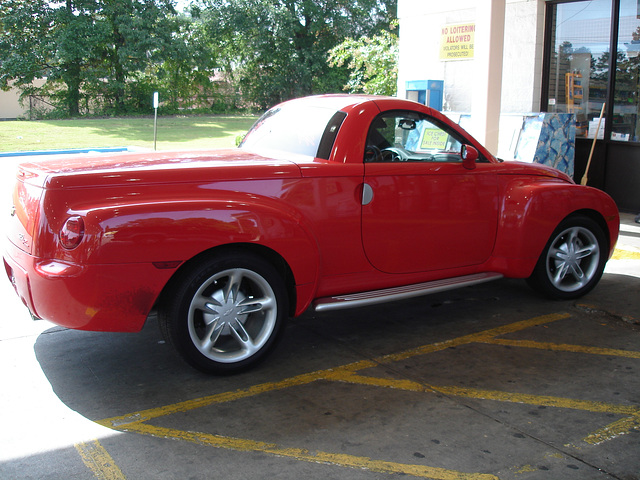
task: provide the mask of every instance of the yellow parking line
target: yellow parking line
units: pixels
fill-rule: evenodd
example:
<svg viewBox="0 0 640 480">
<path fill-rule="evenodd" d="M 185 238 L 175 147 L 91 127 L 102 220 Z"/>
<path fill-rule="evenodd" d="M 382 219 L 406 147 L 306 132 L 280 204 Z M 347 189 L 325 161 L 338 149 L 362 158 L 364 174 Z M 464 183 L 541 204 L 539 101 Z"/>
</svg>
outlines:
<svg viewBox="0 0 640 480">
<path fill-rule="evenodd" d="M 78 451 L 84 464 L 91 470 L 96 478 L 102 480 L 125 480 L 126 478 L 107 451 L 102 446 L 96 439 L 94 441 L 86 443 L 80 443 L 75 445 L 76 450 Z"/>
<path fill-rule="evenodd" d="M 405 379 L 382 378 L 358 374 L 365 370 L 462 345 L 479 343 L 591 354 L 640 358 L 640 352 L 594 347 L 497 338 L 501 336 L 571 317 L 566 313 L 556 313 L 509 324 L 448 340 L 333 368 L 300 375 L 275 382 L 269 382 L 245 388 L 102 420 L 96 423 L 115 429 L 180 440 L 239 451 L 252 451 L 294 458 L 302 461 L 331 464 L 351 468 L 362 468 L 381 473 L 399 473 L 420 477 L 447 480 L 480 480 L 497 479 L 493 475 L 466 473 L 426 466 L 403 464 L 355 456 L 282 447 L 274 444 L 207 433 L 190 432 L 153 426 L 145 422 L 156 418 L 297 386 L 305 385 L 317 381 L 333 381 L 418 392 L 436 392 L 444 395 L 570 409 L 593 412 L 617 414 L 625 417 L 590 434 L 584 441 L 591 444 L 596 444 L 640 428 L 640 411 L 637 407 L 557 397 L 448 386 L 437 386 Z M 92 460 L 95 455 L 85 454 L 95 464 L 101 462 Z M 76 446 L 83 457 L 83 450 Z"/>
<path fill-rule="evenodd" d="M 604 402 L 577 400 L 568 398 L 488 390 L 451 386 L 436 386 L 408 380 L 399 380 L 384 378 L 363 376 L 355 374 L 335 371 L 330 379 L 337 381 L 354 384 L 376 386 L 416 392 L 421 392 L 431 391 L 447 395 L 505 402 L 527 404 L 602 413 L 610 413 L 624 415 L 639 415 L 640 411 L 638 407 L 606 403 Z"/>
<path fill-rule="evenodd" d="M 98 424 L 111 428 L 121 429 L 123 427 L 135 423 L 143 422 L 151 419 L 204 407 L 217 403 L 224 403 L 261 394 L 268 392 L 306 384 L 316 381 L 323 376 L 323 371 L 318 371 L 308 374 L 304 374 L 277 382 L 264 383 L 247 388 L 186 401 L 161 407 L 136 412 L 122 416 L 114 417 L 97 421 Z"/>
<path fill-rule="evenodd" d="M 570 317 L 568 313 L 555 313 L 541 316 L 526 320 L 467 335 L 442 342 L 438 342 L 407 350 L 399 353 L 386 355 L 378 358 L 374 361 L 381 363 L 389 363 L 407 359 L 416 356 L 432 353 L 454 347 L 472 343 L 482 343 L 491 340 L 495 337 L 511 333 L 533 327 L 553 322 Z"/>
<path fill-rule="evenodd" d="M 437 480 L 499 480 L 496 476 L 488 474 L 458 472 L 441 468 L 410 464 L 405 464 L 371 459 L 367 457 L 330 453 L 319 451 L 312 452 L 306 449 L 281 447 L 276 444 L 198 432 L 192 432 L 154 426 L 147 424 L 140 423 L 128 426 L 126 430 L 157 437 L 175 439 L 208 446 L 246 452 L 258 452 L 291 458 L 301 461 L 334 465 L 357 469 L 365 469 L 378 473 L 402 474 Z"/>
<path fill-rule="evenodd" d="M 611 258 L 613 260 L 640 260 L 640 252 L 636 251 L 620 249 L 615 249 L 613 254 Z"/>
<path fill-rule="evenodd" d="M 635 351 L 625 350 L 566 344 L 558 344 L 543 342 L 520 340 L 496 339 L 491 339 L 483 342 L 483 343 L 517 347 L 530 348 L 554 351 L 560 351 L 582 353 L 593 355 L 599 355 L 623 357 L 629 358 L 640 359 L 640 351 Z"/>
<path fill-rule="evenodd" d="M 147 410 L 140 411 L 121 416 L 101 420 L 96 423 L 111 428 L 119 428 L 126 425 L 207 406 L 216 403 L 222 403 L 236 400 L 268 392 L 306 384 L 322 379 L 333 379 L 336 372 L 354 372 L 377 366 L 435 352 L 456 346 L 472 343 L 491 341 L 495 336 L 511 333 L 535 326 L 549 323 L 570 317 L 565 313 L 557 313 L 537 317 L 445 341 L 427 345 L 395 354 L 385 355 L 372 360 L 364 360 L 332 369 L 322 370 L 293 377 L 277 382 L 264 383 L 244 389 L 218 394 Z"/>
<path fill-rule="evenodd" d="M 637 413 L 630 417 L 623 418 L 604 427 L 590 434 L 582 440 L 592 445 L 596 445 L 628 433 L 634 429 L 640 429 L 640 413 Z"/>
<path fill-rule="evenodd" d="M 445 395 L 513 403 L 569 409 L 599 413 L 608 413 L 626 416 L 590 434 L 582 440 L 587 443 L 595 445 L 622 435 L 627 434 L 634 429 L 640 429 L 640 407 L 630 406 L 594 401 L 577 400 L 568 398 L 496 391 L 452 386 L 434 386 L 408 380 L 398 380 L 386 378 L 372 377 L 358 375 L 352 372 L 336 370 L 332 374 L 330 379 L 347 383 L 397 389 L 406 391 L 423 392 L 431 391 L 440 393 Z"/>
</svg>

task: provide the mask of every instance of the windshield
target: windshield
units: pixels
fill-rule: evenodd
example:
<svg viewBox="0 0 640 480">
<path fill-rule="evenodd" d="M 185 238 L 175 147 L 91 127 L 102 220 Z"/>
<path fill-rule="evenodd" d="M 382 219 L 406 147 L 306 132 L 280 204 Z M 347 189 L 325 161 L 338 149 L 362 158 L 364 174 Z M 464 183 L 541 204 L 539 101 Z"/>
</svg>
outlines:
<svg viewBox="0 0 640 480">
<path fill-rule="evenodd" d="M 316 105 L 300 104 L 293 103 L 283 104 L 275 107 L 266 112 L 251 128 L 240 145 L 241 148 L 263 155 L 274 156 L 281 158 L 294 158 L 298 156 L 317 157 L 319 148 L 328 124 L 335 117 L 336 109 Z M 338 125 L 332 129 L 332 133 L 337 133 Z"/>
</svg>

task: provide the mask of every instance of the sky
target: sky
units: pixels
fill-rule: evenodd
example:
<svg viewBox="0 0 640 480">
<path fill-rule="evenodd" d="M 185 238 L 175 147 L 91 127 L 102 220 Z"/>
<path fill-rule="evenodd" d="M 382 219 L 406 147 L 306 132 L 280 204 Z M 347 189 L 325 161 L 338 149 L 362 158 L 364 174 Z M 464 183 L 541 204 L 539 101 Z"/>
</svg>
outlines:
<svg viewBox="0 0 640 480">
<path fill-rule="evenodd" d="M 189 4 L 189 0 L 176 0 L 176 10 L 179 12 L 183 11 Z"/>
</svg>

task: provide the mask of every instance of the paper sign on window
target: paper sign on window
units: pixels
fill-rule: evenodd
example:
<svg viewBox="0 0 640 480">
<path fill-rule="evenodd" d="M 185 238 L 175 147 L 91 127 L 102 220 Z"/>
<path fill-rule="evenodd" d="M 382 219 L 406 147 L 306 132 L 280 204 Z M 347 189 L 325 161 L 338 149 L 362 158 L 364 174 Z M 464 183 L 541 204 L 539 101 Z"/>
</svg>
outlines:
<svg viewBox="0 0 640 480">
<path fill-rule="evenodd" d="M 431 150 L 435 149 L 440 150 L 445 150 L 447 145 L 448 135 L 447 133 L 439 129 L 425 129 L 422 139 L 421 144 L 421 149 L 426 150 Z"/>
</svg>

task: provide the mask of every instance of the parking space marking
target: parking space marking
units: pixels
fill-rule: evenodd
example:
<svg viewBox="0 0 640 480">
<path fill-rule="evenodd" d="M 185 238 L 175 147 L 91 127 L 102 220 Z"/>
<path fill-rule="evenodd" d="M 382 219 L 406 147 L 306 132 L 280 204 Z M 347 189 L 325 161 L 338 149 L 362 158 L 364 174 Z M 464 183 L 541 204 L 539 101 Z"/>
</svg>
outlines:
<svg viewBox="0 0 640 480">
<path fill-rule="evenodd" d="M 602 402 L 578 400 L 568 398 L 487 390 L 466 387 L 429 385 L 408 380 L 400 380 L 363 376 L 352 373 L 344 373 L 336 372 L 331 376 L 332 380 L 355 384 L 384 387 L 417 392 L 422 391 L 430 391 L 450 396 L 454 396 L 513 403 L 531 404 L 531 405 L 563 408 L 600 413 L 611 413 L 621 415 L 637 415 L 640 411 L 638 407 L 613 404 Z"/>
<path fill-rule="evenodd" d="M 256 385 L 251 387 L 209 396 L 165 406 L 137 412 L 122 416 L 105 419 L 96 422 L 109 428 L 124 429 L 128 425 L 136 423 L 143 422 L 156 418 L 177 413 L 180 413 L 218 403 L 223 403 L 241 399 L 273 391 L 307 384 L 322 379 L 325 371 L 319 371 L 307 374 L 304 374 L 277 382 L 270 382 Z"/>
<path fill-rule="evenodd" d="M 522 340 L 493 339 L 482 343 L 517 347 L 539 349 L 553 351 L 559 351 L 581 353 L 596 355 L 613 356 L 640 359 L 640 352 L 616 349 L 604 348 L 578 345 L 560 344 Z"/>
<path fill-rule="evenodd" d="M 348 383 L 391 388 L 410 391 L 433 391 L 444 395 L 522 404 L 569 409 L 599 413 L 605 413 L 624 416 L 625 417 L 587 435 L 582 441 L 595 445 L 625 434 L 635 429 L 640 429 L 640 408 L 633 406 L 621 405 L 602 402 L 578 400 L 568 398 L 496 391 L 462 387 L 427 385 L 417 382 L 363 376 L 352 373 L 345 373 L 335 372 L 332 376 L 333 380 Z"/>
<path fill-rule="evenodd" d="M 449 396 L 562 408 L 598 413 L 606 413 L 624 417 L 589 434 L 583 441 L 588 444 L 595 445 L 640 428 L 640 407 L 634 406 L 550 396 L 431 384 L 405 379 L 385 378 L 361 374 L 365 370 L 460 346 L 477 343 L 595 355 L 617 356 L 635 359 L 640 358 L 640 352 L 616 349 L 498 338 L 508 334 L 569 318 L 569 313 L 555 313 L 525 320 L 396 353 L 359 361 L 337 367 L 299 375 L 276 382 L 268 382 L 236 390 L 102 420 L 97 422 L 112 429 L 186 441 L 203 445 L 239 451 L 251 451 L 292 458 L 302 461 L 365 469 L 381 473 L 398 473 L 419 477 L 443 480 L 480 480 L 497 479 L 492 474 L 468 473 L 421 465 L 404 464 L 356 456 L 285 447 L 270 443 L 200 432 L 190 432 L 151 425 L 147 422 L 153 419 L 212 405 L 236 400 L 320 381 L 339 382 L 427 393 L 431 392 Z"/>
<path fill-rule="evenodd" d="M 264 453 L 314 463 L 326 464 L 358 469 L 365 469 L 377 473 L 402 474 L 437 480 L 499 480 L 495 475 L 487 474 L 458 472 L 441 468 L 420 465 L 404 464 L 379 460 L 375 460 L 365 457 L 316 451 L 312 452 L 306 449 L 281 447 L 276 444 L 198 432 L 184 431 L 154 426 L 143 423 L 137 423 L 129 426 L 126 430 L 162 438 L 169 438 L 219 448 L 225 448 L 237 451 Z"/>
<path fill-rule="evenodd" d="M 635 414 L 629 417 L 623 418 L 596 431 L 588 435 L 583 441 L 592 445 L 597 445 L 618 436 L 626 434 L 635 429 L 640 429 L 640 413 L 636 412 Z"/>
<path fill-rule="evenodd" d="M 121 470 L 116 464 L 104 447 L 100 444 L 98 440 L 93 440 L 95 441 L 76 444 L 75 447 L 80 455 L 83 462 L 94 474 L 95 478 L 102 480 L 124 480 L 126 479 Z"/>
<path fill-rule="evenodd" d="M 425 345 L 414 349 L 410 349 L 399 353 L 386 355 L 377 359 L 376 362 L 381 363 L 389 363 L 404 360 L 416 356 L 437 352 L 451 347 L 455 347 L 473 343 L 486 343 L 497 337 L 529 328 L 550 323 L 570 317 L 569 313 L 554 313 L 516 322 L 491 329 L 471 334 L 441 342 Z"/>
<path fill-rule="evenodd" d="M 481 343 L 492 340 L 494 337 L 567 318 L 571 315 L 564 313 L 557 313 L 537 317 L 441 342 L 426 345 L 394 354 L 389 354 L 370 360 L 362 360 L 338 367 L 300 375 L 277 382 L 270 382 L 256 385 L 248 388 L 209 396 L 165 406 L 136 412 L 122 416 L 105 419 L 96 422 L 110 428 L 122 429 L 126 425 L 207 406 L 212 404 L 232 401 L 268 392 L 306 384 L 322 379 L 330 380 L 341 372 L 354 372 L 443 350 L 451 347 L 474 343 Z"/>
<path fill-rule="evenodd" d="M 616 248 L 611 258 L 613 260 L 640 260 L 640 252 L 633 250 L 620 249 Z"/>
</svg>

